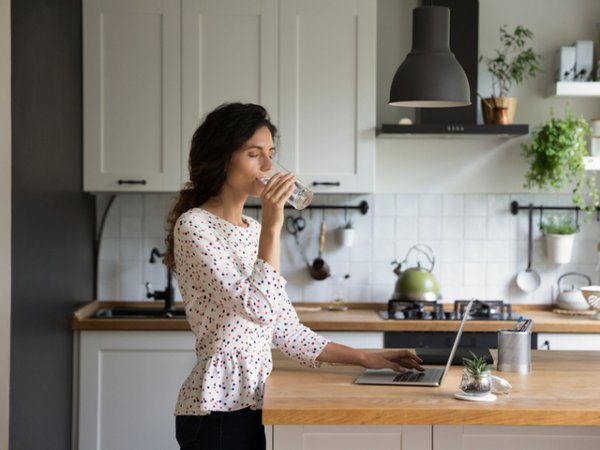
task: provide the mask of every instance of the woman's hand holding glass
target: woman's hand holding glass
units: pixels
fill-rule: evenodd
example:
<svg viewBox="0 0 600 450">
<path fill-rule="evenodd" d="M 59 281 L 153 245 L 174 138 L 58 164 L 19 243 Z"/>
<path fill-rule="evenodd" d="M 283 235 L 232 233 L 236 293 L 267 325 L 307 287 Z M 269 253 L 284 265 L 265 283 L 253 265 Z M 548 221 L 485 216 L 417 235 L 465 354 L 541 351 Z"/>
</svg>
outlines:
<svg viewBox="0 0 600 450">
<path fill-rule="evenodd" d="M 267 228 L 278 233 L 282 227 L 284 218 L 283 210 L 286 202 L 294 190 L 296 178 L 293 173 L 277 173 L 268 180 L 260 196 L 262 205 L 262 227 Z"/>
</svg>

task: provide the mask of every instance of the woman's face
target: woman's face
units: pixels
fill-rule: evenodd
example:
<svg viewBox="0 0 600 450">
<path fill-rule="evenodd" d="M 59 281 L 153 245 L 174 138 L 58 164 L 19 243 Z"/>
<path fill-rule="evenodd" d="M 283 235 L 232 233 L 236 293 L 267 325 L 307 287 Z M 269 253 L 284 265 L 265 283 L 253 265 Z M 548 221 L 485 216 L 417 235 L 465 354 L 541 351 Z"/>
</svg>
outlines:
<svg viewBox="0 0 600 450">
<path fill-rule="evenodd" d="M 254 134 L 240 149 L 233 153 L 229 164 L 227 168 L 226 186 L 231 189 L 242 194 L 258 197 L 264 188 L 264 184 L 260 181 L 271 168 L 273 166 L 271 161 L 276 151 L 271 133 L 267 127 L 261 127 Z"/>
</svg>

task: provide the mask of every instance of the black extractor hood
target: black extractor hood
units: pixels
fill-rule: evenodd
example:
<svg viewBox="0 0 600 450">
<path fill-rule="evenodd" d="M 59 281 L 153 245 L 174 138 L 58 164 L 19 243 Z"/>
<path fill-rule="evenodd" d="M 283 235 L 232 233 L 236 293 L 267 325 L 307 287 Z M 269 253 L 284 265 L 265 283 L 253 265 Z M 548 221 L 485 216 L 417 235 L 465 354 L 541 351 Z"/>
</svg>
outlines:
<svg viewBox="0 0 600 450">
<path fill-rule="evenodd" d="M 467 106 L 444 108 L 416 108 L 415 124 L 406 125 L 394 124 L 382 124 L 380 134 L 409 135 L 493 135 L 507 136 L 526 135 L 529 131 L 529 126 L 525 124 L 499 125 L 489 124 L 477 124 L 477 106 L 479 102 L 477 95 L 478 67 L 479 51 L 478 46 L 479 0 L 433 0 L 432 4 L 436 6 L 444 6 L 450 8 L 450 48 L 466 73 L 470 88 L 471 104 Z"/>
</svg>

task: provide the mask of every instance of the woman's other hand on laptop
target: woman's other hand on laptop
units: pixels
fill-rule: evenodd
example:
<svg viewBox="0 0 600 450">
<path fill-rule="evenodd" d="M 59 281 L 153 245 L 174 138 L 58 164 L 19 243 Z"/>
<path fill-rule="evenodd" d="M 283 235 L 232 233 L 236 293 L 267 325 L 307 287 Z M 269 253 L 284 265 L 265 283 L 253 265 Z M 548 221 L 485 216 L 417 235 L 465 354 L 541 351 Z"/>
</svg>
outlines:
<svg viewBox="0 0 600 450">
<path fill-rule="evenodd" d="M 370 352 L 364 352 L 363 361 L 362 365 L 366 368 L 373 369 L 383 369 L 388 368 L 399 372 L 403 372 L 407 369 L 415 369 L 421 371 L 425 369 L 419 364 L 423 362 L 416 354 L 408 350 L 382 350 L 384 351 Z"/>
</svg>

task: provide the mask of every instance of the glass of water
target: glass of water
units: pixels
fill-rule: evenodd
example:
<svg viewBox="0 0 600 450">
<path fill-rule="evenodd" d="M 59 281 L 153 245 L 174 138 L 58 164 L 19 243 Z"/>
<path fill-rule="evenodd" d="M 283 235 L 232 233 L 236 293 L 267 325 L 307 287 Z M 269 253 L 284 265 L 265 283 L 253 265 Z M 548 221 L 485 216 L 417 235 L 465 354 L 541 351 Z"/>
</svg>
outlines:
<svg viewBox="0 0 600 450">
<path fill-rule="evenodd" d="M 301 210 L 307 207 L 312 201 L 314 194 L 302 181 L 297 178 L 296 177 L 294 189 L 287 202 L 297 210 Z M 272 161 L 272 169 L 266 173 L 266 177 L 261 179 L 261 180 L 265 185 L 271 177 L 278 173 L 287 173 L 291 172 L 275 161 Z"/>
</svg>

